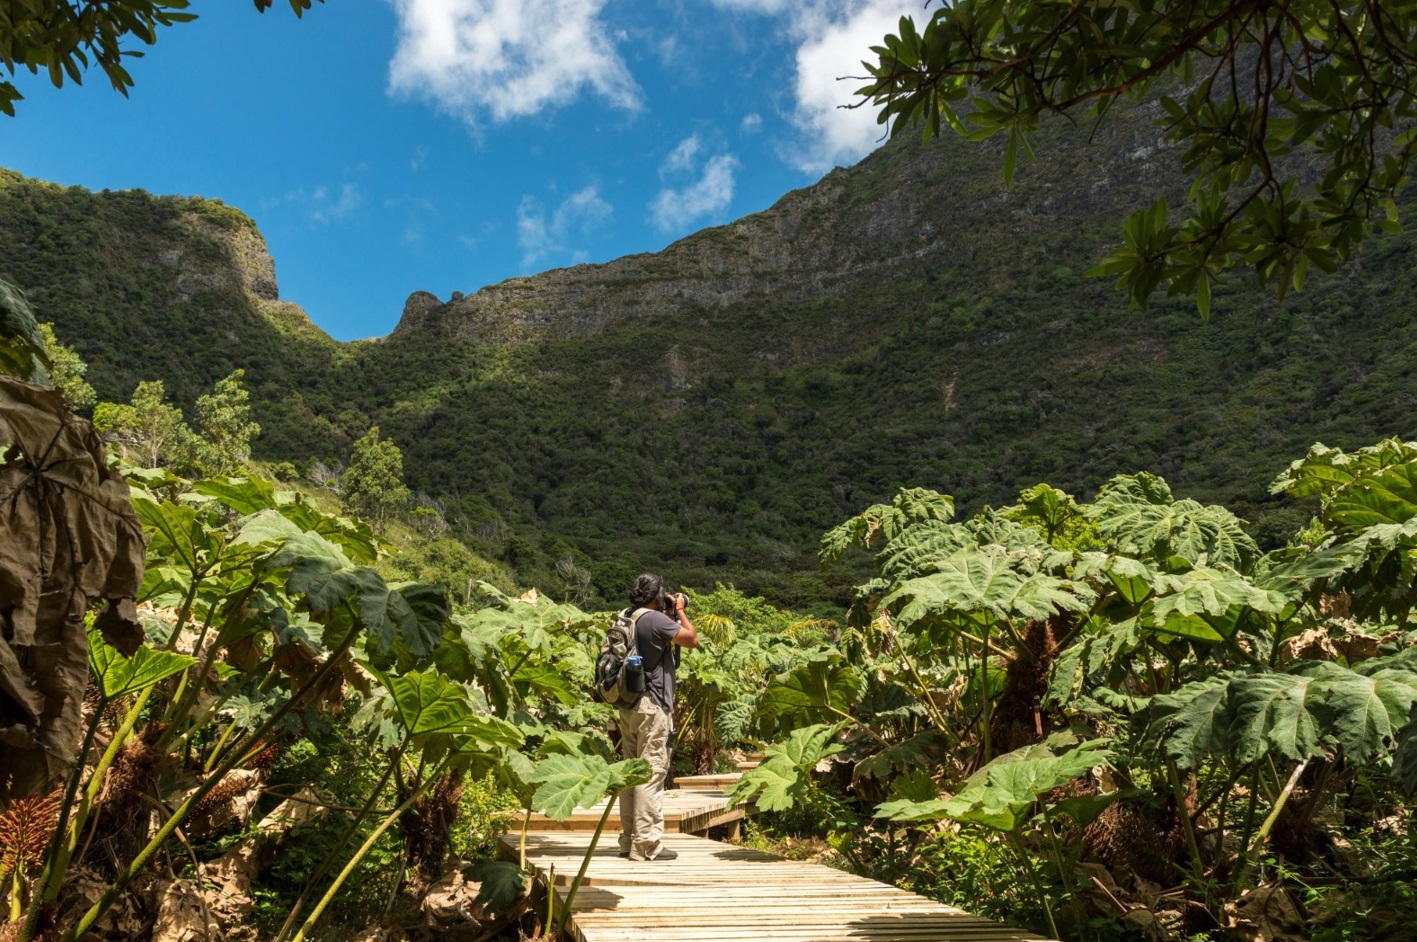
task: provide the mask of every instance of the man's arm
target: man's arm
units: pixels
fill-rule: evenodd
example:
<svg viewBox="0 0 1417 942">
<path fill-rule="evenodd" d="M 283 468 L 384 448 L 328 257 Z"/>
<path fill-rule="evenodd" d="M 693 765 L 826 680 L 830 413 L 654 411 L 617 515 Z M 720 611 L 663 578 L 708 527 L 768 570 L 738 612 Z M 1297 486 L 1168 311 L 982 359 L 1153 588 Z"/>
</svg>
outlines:
<svg viewBox="0 0 1417 942">
<path fill-rule="evenodd" d="M 679 630 L 673 638 L 674 643 L 685 648 L 696 648 L 699 644 L 699 639 L 696 630 L 688 619 L 684 606 L 685 599 L 682 594 L 675 597 L 675 617 L 680 626 Z"/>
</svg>

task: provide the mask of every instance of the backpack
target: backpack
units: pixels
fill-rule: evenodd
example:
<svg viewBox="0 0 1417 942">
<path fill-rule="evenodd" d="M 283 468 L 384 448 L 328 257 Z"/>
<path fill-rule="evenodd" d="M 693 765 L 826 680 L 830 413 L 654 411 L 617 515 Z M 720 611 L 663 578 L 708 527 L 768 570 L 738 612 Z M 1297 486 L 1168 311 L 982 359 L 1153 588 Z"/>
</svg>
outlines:
<svg viewBox="0 0 1417 942">
<path fill-rule="evenodd" d="M 624 676 L 625 661 L 631 654 L 637 654 L 636 622 L 648 609 L 638 609 L 633 612 L 627 608 L 619 613 L 607 631 L 601 651 L 596 661 L 592 694 L 593 700 L 625 708 L 633 708 L 644 695 L 644 691 L 632 692 L 625 689 Z"/>
</svg>

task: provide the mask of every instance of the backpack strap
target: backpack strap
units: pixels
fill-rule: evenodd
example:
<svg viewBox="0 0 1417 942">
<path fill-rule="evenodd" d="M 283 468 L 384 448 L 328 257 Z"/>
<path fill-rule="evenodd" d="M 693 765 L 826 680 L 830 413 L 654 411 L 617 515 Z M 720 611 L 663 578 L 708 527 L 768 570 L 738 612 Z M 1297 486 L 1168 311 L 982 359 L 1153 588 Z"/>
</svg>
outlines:
<svg viewBox="0 0 1417 942">
<path fill-rule="evenodd" d="M 637 646 L 637 627 L 639 619 L 645 614 L 653 610 L 648 608 L 640 608 L 635 610 L 630 616 L 631 628 L 629 653 L 638 653 Z"/>
</svg>

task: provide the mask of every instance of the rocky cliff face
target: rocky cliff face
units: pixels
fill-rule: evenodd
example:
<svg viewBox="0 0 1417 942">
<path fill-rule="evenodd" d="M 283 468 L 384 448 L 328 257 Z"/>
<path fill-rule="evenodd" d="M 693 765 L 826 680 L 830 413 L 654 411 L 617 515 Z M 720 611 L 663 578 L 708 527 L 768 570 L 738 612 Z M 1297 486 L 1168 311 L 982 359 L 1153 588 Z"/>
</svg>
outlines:
<svg viewBox="0 0 1417 942">
<path fill-rule="evenodd" d="M 1004 228 L 1020 235 L 1117 219 L 1149 193 L 1179 189 L 1166 178 L 1173 166 L 1159 131 L 1149 125 L 1160 109 L 1154 107 L 1129 115 L 1126 122 L 1105 126 L 1088 142 L 1059 129 L 1042 140 L 1044 160 L 1069 162 L 1069 172 L 1038 174 L 1023 166 L 1013 189 L 1001 186 L 1001 146 L 989 143 L 967 150 L 954 140 L 924 146 L 909 140 L 897 140 L 851 169 L 836 168 L 815 185 L 787 194 L 769 210 L 687 236 L 657 253 L 629 256 L 598 265 L 581 265 L 508 280 L 443 304 L 425 291 L 412 295 L 393 334 L 503 343 L 541 339 L 557 332 L 587 337 L 621 321 L 726 309 L 758 299 L 789 303 L 839 291 L 907 269 L 948 268 L 971 256 L 977 232 Z"/>
<path fill-rule="evenodd" d="M 309 409 L 278 388 L 298 377 L 318 385 L 330 362 L 335 343 L 310 321 L 302 309 L 279 298 L 274 262 L 255 224 L 242 212 L 219 202 L 199 198 L 155 197 L 142 191 L 94 192 L 29 180 L 10 171 L 0 171 L 0 274 L 26 290 L 41 320 L 53 321 L 60 339 L 76 348 L 90 366 L 89 377 L 103 400 L 126 401 L 139 381 L 161 378 L 177 402 L 189 406 L 217 380 L 237 367 L 246 368 L 249 382 L 266 388 L 257 392 L 257 403 L 273 415 L 284 415 L 291 427 L 288 437 L 280 432 L 286 421 L 262 422 L 276 433 L 267 442 L 296 439 L 298 425 L 311 426 Z"/>
</svg>

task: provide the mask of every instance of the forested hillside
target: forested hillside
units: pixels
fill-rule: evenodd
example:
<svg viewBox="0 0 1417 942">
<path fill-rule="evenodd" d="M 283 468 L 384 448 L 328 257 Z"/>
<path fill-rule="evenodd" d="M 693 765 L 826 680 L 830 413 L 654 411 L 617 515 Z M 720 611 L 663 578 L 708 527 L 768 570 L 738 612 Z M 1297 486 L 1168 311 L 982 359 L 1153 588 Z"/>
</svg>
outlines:
<svg viewBox="0 0 1417 942">
<path fill-rule="evenodd" d="M 1374 239 L 1363 258 L 1280 302 L 1239 279 L 1221 284 L 1209 324 L 1187 302 L 1169 301 L 1138 313 L 1106 281 L 1084 276 L 1117 238 L 1120 216 L 1168 189 L 1153 106 L 1142 105 L 1094 127 L 1053 126 L 1008 190 L 1002 186 L 1000 147 L 948 139 L 926 145 L 902 140 L 751 217 L 690 236 L 662 252 L 520 278 L 447 302 L 415 291 L 388 338 L 341 345 L 328 339 L 293 305 L 277 300 L 273 268 L 252 222 L 236 210 L 205 200 L 66 189 L 6 174 L 0 178 L 0 272 L 29 291 L 37 310 L 90 364 L 100 398 L 125 400 L 140 379 L 161 377 L 182 403 L 235 367 L 245 368 L 263 433 L 256 454 L 285 461 L 336 460 L 373 423 L 402 447 L 413 489 L 444 496 L 455 527 L 514 565 L 576 555 L 607 594 L 649 559 L 694 583 L 728 574 L 752 591 L 793 602 L 832 593 L 816 576 L 815 541 L 823 530 L 904 484 L 931 484 L 973 506 L 1006 502 L 1040 479 L 1088 496 L 1119 468 L 1160 472 L 1182 494 L 1226 502 L 1250 520 L 1262 546 L 1304 518 L 1291 504 L 1268 503 L 1268 481 L 1313 441 L 1348 447 L 1412 431 L 1417 350 L 1410 236 Z"/>
</svg>

